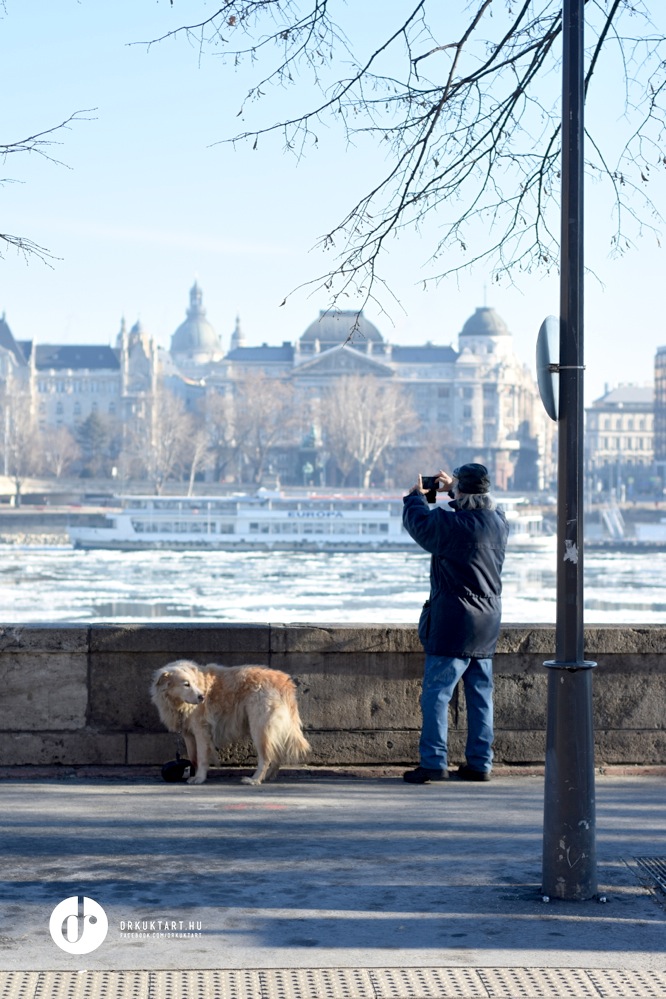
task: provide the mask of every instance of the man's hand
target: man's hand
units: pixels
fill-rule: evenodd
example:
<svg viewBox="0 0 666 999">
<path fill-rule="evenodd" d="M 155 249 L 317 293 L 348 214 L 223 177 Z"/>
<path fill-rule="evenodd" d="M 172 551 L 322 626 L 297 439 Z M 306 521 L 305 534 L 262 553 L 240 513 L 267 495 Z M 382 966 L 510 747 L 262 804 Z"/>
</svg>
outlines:
<svg viewBox="0 0 666 999">
<path fill-rule="evenodd" d="M 442 470 L 441 469 L 437 474 L 438 483 L 437 492 L 447 492 L 452 488 L 454 481 L 453 477 L 448 473 Z M 418 493 L 425 495 L 428 490 L 423 488 L 422 477 L 419 473 L 418 482 L 409 490 L 409 494 Z"/>
</svg>

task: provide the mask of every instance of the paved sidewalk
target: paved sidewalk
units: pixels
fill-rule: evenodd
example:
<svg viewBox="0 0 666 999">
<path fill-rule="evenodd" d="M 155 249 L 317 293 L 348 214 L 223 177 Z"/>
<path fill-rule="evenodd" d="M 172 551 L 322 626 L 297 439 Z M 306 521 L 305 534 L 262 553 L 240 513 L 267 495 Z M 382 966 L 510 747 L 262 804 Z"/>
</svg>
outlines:
<svg viewBox="0 0 666 999">
<path fill-rule="evenodd" d="M 666 901 L 635 858 L 666 858 L 666 779 L 662 776 L 597 776 L 597 843 L 600 886 L 609 902 L 543 903 L 540 892 L 543 777 L 499 775 L 489 784 L 447 783 L 417 787 L 404 784 L 398 770 L 367 771 L 290 773 L 259 789 L 241 785 L 237 774 L 217 771 L 203 787 L 164 784 L 154 771 L 129 771 L 109 779 L 72 770 L 60 779 L 37 777 L 0 781 L 0 973 L 0 996 L 78 996 L 98 996 L 236 996 L 240 999 L 275 996 L 425 996 L 666 995 Z M 94 952 L 79 956 L 64 953 L 51 939 L 48 922 L 56 904 L 75 895 L 97 900 L 108 917 L 108 936 Z"/>
</svg>

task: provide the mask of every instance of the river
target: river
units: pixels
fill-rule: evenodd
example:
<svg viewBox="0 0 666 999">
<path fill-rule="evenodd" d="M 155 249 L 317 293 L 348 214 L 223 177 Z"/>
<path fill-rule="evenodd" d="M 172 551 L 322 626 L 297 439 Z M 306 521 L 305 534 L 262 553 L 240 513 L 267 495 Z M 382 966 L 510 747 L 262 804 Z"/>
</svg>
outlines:
<svg viewBox="0 0 666 999">
<path fill-rule="evenodd" d="M 128 552 L 78 551 L 65 546 L 0 546 L 0 596 L 3 624 L 50 622 L 92 623 L 155 622 L 253 622 L 390 623 L 415 622 L 428 590 L 429 557 L 423 552 L 324 553 L 182 552 L 160 551 Z M 594 552 L 585 555 L 585 623 L 663 623 L 666 609 L 666 553 L 628 554 Z M 555 623 L 555 555 L 508 552 L 504 573 L 503 620 L 508 624 Z"/>
</svg>

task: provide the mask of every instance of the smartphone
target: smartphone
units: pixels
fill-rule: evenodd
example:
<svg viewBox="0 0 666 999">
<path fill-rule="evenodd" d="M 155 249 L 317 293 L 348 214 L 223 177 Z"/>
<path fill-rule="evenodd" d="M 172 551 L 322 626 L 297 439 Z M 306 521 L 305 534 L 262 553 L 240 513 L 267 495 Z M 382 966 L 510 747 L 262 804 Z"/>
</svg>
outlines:
<svg viewBox="0 0 666 999">
<path fill-rule="evenodd" d="M 436 502 L 436 498 L 440 481 L 438 476 L 433 476 L 421 475 L 421 481 L 423 489 L 426 490 L 425 496 L 426 500 L 429 504 L 433 504 Z"/>
</svg>

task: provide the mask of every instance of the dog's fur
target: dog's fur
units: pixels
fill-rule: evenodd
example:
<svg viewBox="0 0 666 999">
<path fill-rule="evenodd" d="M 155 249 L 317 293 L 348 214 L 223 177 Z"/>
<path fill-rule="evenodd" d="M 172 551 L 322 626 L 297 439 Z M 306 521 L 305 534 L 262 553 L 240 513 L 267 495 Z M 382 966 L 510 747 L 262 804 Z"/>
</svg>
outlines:
<svg viewBox="0 0 666 999">
<path fill-rule="evenodd" d="M 152 699 L 158 710 L 161 720 L 168 730 L 183 736 L 194 773 L 187 782 L 202 784 L 218 747 L 250 737 L 257 752 L 257 768 L 252 777 L 243 777 L 243 783 L 258 785 L 276 775 L 281 765 L 301 760 L 311 749 L 303 735 L 293 680 L 285 672 L 254 665 L 231 667 L 211 664 L 201 667 L 189 660 L 178 660 L 156 671 L 151 690 Z"/>
</svg>

